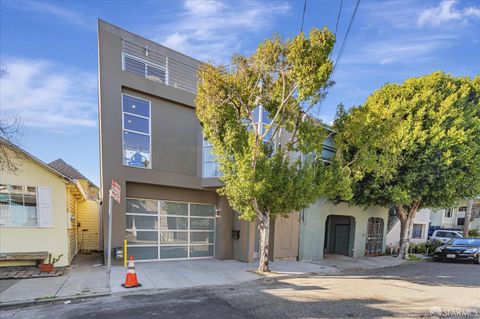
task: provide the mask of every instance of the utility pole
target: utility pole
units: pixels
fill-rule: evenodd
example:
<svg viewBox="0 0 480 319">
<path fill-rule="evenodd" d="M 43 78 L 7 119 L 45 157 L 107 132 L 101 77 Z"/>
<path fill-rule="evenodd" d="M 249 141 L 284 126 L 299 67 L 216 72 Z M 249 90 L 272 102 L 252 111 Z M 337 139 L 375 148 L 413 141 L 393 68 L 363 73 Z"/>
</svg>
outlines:
<svg viewBox="0 0 480 319">
<path fill-rule="evenodd" d="M 463 235 L 465 238 L 468 237 L 469 230 L 470 226 L 470 219 L 472 214 L 473 200 L 474 199 L 469 199 L 467 203 L 467 209 L 465 215 L 464 227 L 463 231 Z"/>
</svg>

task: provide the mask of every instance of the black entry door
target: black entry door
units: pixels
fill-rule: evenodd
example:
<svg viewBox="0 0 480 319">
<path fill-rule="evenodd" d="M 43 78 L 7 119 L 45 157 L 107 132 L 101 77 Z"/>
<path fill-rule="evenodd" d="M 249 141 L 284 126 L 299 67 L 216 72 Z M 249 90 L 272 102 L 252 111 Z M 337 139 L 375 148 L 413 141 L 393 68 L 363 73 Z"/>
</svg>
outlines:
<svg viewBox="0 0 480 319">
<path fill-rule="evenodd" d="M 348 224 L 337 224 L 335 225 L 334 246 L 334 253 L 336 254 L 340 254 L 348 256 L 349 254 L 349 245 L 350 229 L 350 225 Z"/>
</svg>

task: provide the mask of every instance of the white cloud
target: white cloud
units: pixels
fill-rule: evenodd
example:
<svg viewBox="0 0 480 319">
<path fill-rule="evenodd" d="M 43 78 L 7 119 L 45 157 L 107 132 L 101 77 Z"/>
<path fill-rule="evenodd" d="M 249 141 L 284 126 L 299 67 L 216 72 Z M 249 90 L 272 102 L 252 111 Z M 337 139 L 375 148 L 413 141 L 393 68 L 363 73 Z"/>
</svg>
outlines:
<svg viewBox="0 0 480 319">
<path fill-rule="evenodd" d="M 234 53 L 240 50 L 242 46 L 242 41 L 247 39 L 250 35 L 264 30 L 272 26 L 276 19 L 280 16 L 288 14 L 290 8 L 286 3 L 274 1 L 270 2 L 254 0 L 233 2 L 227 3 L 217 0 L 186 0 L 183 4 L 183 11 L 175 16 L 166 24 L 158 25 L 152 29 L 150 24 L 149 37 L 171 48 L 203 60 L 210 61 L 214 59 L 218 62 L 225 62 Z"/>
<path fill-rule="evenodd" d="M 0 66 L 8 71 L 0 79 L 0 103 L 2 112 L 13 112 L 19 115 L 23 125 L 30 127 L 38 127 L 56 131 L 63 130 L 67 128 L 96 127 L 97 100 L 96 75 L 73 69 L 69 69 L 64 66 L 47 61 L 41 60 L 9 59 L 2 59 L 4 65 Z"/>
<path fill-rule="evenodd" d="M 19 0 L 10 0 L 3 3 L 14 9 L 24 11 L 28 11 L 53 16 L 62 19 L 66 22 L 92 30 L 95 30 L 96 26 L 95 19 L 94 17 L 88 17 L 84 15 L 77 11 L 70 9 L 57 5 L 59 2 L 55 4 L 45 1 Z"/>
<path fill-rule="evenodd" d="M 457 1 L 451 0 L 444 0 L 436 7 L 432 7 L 424 10 L 419 14 L 417 22 L 418 26 L 422 27 L 427 25 L 437 27 L 449 22 L 460 22 L 464 24 L 468 23 L 471 18 L 480 18 L 480 7 L 471 6 L 463 9 L 459 9 L 455 8 Z"/>
</svg>

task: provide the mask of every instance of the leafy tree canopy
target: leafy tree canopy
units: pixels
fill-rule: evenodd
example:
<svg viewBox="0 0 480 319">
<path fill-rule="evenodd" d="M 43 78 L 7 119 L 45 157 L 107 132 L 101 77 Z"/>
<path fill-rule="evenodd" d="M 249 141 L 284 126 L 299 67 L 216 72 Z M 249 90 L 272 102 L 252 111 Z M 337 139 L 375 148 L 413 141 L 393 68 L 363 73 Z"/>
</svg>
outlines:
<svg viewBox="0 0 480 319">
<path fill-rule="evenodd" d="M 347 200 L 352 203 L 364 206 L 377 205 L 388 207 L 392 205 L 404 210 L 416 210 L 423 207 L 447 207 L 456 203 L 459 199 L 472 197 L 480 193 L 480 75 L 473 79 L 466 77 L 454 77 L 442 72 L 436 72 L 429 75 L 409 79 L 401 84 L 387 84 L 372 94 L 363 105 L 347 110 L 340 109 L 335 125 L 337 153 L 333 163 L 326 174 L 330 184 L 337 182 L 337 186 L 328 191 L 328 196 L 335 201 Z"/>
<path fill-rule="evenodd" d="M 278 36 L 263 42 L 251 56 L 235 55 L 229 66 L 216 66 L 205 64 L 199 68 L 199 81 L 196 102 L 197 114 L 203 127 L 204 136 L 213 146 L 216 159 L 223 174 L 220 178 L 224 185 L 220 193 L 227 196 L 232 207 L 241 213 L 241 218 L 253 221 L 255 217 L 285 215 L 307 206 L 318 197 L 320 174 L 323 163 L 314 157 L 305 162 L 293 154 L 321 153 L 323 141 L 326 135 L 324 125 L 309 115 L 332 84 L 329 78 L 333 68 L 329 55 L 334 45 L 334 35 L 327 29 L 311 29 L 308 39 L 303 33 L 290 40 L 285 41 Z M 257 111 L 261 106 L 268 115 L 268 121 L 259 124 Z"/>
</svg>

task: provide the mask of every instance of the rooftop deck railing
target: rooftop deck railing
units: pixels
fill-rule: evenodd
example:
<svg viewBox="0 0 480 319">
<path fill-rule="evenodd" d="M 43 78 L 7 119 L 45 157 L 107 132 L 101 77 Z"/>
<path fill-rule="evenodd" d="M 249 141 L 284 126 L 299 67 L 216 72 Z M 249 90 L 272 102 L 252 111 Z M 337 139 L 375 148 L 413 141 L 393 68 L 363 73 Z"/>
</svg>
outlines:
<svg viewBox="0 0 480 319">
<path fill-rule="evenodd" d="M 196 94 L 197 78 L 197 67 L 186 63 L 174 58 L 155 51 L 127 40 L 123 40 L 122 65 L 123 70 L 137 75 L 145 77 L 151 80 L 160 82 L 170 86 Z"/>
</svg>

